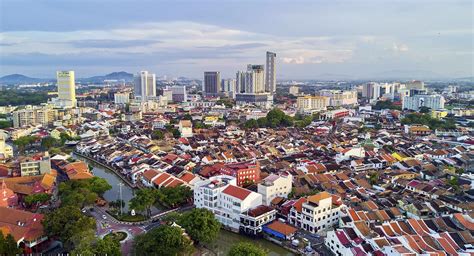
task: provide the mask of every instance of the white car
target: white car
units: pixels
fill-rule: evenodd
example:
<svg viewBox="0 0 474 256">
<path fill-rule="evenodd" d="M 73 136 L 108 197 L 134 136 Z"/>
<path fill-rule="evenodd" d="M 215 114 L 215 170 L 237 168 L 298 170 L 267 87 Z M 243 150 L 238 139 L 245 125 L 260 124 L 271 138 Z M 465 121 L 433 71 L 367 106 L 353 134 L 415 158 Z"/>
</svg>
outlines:
<svg viewBox="0 0 474 256">
<path fill-rule="evenodd" d="M 107 216 L 106 215 L 102 215 L 102 217 L 105 221 L 107 218 Z"/>
</svg>

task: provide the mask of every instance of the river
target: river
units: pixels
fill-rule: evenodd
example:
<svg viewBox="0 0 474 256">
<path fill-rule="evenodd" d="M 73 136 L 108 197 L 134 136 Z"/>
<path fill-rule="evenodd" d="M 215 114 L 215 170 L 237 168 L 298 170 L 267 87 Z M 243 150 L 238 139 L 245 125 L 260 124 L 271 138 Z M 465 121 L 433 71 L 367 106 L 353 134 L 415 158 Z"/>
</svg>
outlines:
<svg viewBox="0 0 474 256">
<path fill-rule="evenodd" d="M 134 190 L 123 182 L 120 177 L 119 177 L 114 173 L 91 161 L 76 155 L 72 155 L 76 158 L 89 164 L 93 166 L 92 173 L 93 171 L 94 176 L 100 177 L 105 179 L 113 188 L 104 193 L 104 199 L 108 201 L 114 201 L 120 198 L 120 188 L 119 184 L 123 184 L 122 187 L 122 199 L 125 203 L 124 212 L 128 210 L 128 203 L 134 196 Z"/>
</svg>

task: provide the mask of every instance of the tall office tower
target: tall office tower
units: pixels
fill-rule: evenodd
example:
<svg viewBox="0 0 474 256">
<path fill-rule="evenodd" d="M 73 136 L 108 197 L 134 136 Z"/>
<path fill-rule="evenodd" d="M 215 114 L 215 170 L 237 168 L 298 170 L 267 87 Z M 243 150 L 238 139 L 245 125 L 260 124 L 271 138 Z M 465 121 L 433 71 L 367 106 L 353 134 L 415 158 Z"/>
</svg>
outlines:
<svg viewBox="0 0 474 256">
<path fill-rule="evenodd" d="M 156 98 L 156 78 L 155 74 L 149 73 L 147 72 L 149 71 L 142 71 L 138 73 L 137 74 L 134 79 L 134 88 L 135 98 L 143 102 L 153 98 Z"/>
<path fill-rule="evenodd" d="M 362 96 L 363 97 L 370 100 L 371 99 L 372 99 L 374 95 L 374 91 L 375 83 L 370 82 L 363 85 Z"/>
<path fill-rule="evenodd" d="M 236 88 L 236 93 L 242 93 L 244 92 L 245 84 L 244 85 L 245 77 L 245 72 L 241 71 L 237 71 L 236 76 L 236 80 L 235 84 Z"/>
<path fill-rule="evenodd" d="M 276 76 L 275 63 L 276 53 L 270 52 L 266 52 L 266 63 L 265 84 L 265 90 L 266 92 L 275 93 L 276 89 Z"/>
<path fill-rule="evenodd" d="M 220 72 L 216 71 L 212 71 L 214 72 L 204 72 L 204 91 L 203 89 L 205 96 L 216 97 L 218 94 L 221 89 L 221 83 Z"/>
<path fill-rule="evenodd" d="M 58 102 L 60 106 L 65 107 L 76 107 L 77 104 L 75 90 L 75 78 L 74 71 L 57 71 L 57 76 L 58 98 Z"/>
<path fill-rule="evenodd" d="M 254 65 L 248 64 L 247 68 L 246 79 L 245 78 L 246 87 L 245 92 L 252 93 L 261 93 L 265 92 L 265 80 L 264 65 Z"/>
<path fill-rule="evenodd" d="M 228 97 L 235 98 L 236 90 L 236 80 L 234 79 L 222 79 L 222 89 L 221 89 Z"/>
</svg>

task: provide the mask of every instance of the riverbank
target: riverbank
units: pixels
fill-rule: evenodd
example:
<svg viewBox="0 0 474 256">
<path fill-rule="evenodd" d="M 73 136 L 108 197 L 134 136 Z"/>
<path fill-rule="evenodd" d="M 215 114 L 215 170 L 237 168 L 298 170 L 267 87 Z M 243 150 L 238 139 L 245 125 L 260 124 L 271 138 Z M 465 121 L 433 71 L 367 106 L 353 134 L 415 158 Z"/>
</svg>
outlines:
<svg viewBox="0 0 474 256">
<path fill-rule="evenodd" d="M 132 188 L 138 188 L 138 186 L 137 185 L 132 183 L 127 177 L 124 177 L 122 173 L 121 173 L 116 169 L 106 164 L 101 162 L 98 160 L 88 156 L 80 153 L 76 151 L 74 151 L 73 154 L 80 157 L 84 158 L 114 173 L 115 174 L 123 181 L 129 186 Z"/>
</svg>

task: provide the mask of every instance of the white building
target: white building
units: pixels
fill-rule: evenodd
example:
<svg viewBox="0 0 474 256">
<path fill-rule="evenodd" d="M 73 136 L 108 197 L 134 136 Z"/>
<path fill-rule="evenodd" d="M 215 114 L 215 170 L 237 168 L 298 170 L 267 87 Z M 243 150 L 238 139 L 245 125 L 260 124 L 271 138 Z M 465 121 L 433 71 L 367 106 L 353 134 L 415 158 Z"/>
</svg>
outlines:
<svg viewBox="0 0 474 256">
<path fill-rule="evenodd" d="M 222 79 L 221 85 L 222 87 L 222 91 L 227 94 L 227 96 L 231 98 L 235 98 L 236 90 L 236 80 L 234 79 Z"/>
<path fill-rule="evenodd" d="M 357 90 L 350 90 L 346 91 L 340 90 L 322 90 L 318 92 L 318 95 L 323 96 L 330 97 L 329 106 L 340 107 L 338 106 L 356 105 L 358 102 Z"/>
<path fill-rule="evenodd" d="M 75 89 L 75 76 L 74 71 L 57 71 L 57 77 L 58 97 L 55 102 L 58 107 L 76 107 L 77 105 Z"/>
<path fill-rule="evenodd" d="M 262 182 L 258 184 L 258 193 L 262 195 L 263 203 L 265 205 L 269 205 L 274 198 L 278 197 L 282 197 L 287 198 L 289 193 L 291 192 L 292 186 L 292 175 L 288 174 L 280 175 L 272 174 L 262 180 Z"/>
<path fill-rule="evenodd" d="M 241 214 L 262 204 L 262 196 L 259 194 L 243 188 L 236 186 L 236 179 L 233 177 L 225 175 L 221 175 L 212 177 L 208 180 L 197 182 L 194 186 L 194 203 L 197 208 L 205 208 L 213 212 L 217 220 L 223 225 L 236 232 L 239 231 Z"/>
<path fill-rule="evenodd" d="M 28 157 L 20 160 L 20 166 L 21 176 L 33 176 L 48 173 L 51 171 L 51 163 L 49 155 L 47 151 L 46 151 L 43 156 L 34 158 Z"/>
<path fill-rule="evenodd" d="M 135 98 L 140 101 L 146 101 L 150 99 L 154 99 L 156 96 L 156 79 L 155 74 L 149 73 L 147 72 L 149 71 L 140 71 L 134 78 L 134 90 Z"/>
<path fill-rule="evenodd" d="M 445 100 L 443 96 L 442 95 L 438 95 L 416 94 L 417 95 L 409 96 L 405 96 L 403 99 L 403 109 L 407 109 L 417 111 L 422 107 L 427 107 L 433 110 L 444 109 Z"/>
<path fill-rule="evenodd" d="M 297 86 L 290 86 L 289 89 L 289 94 L 295 96 L 297 96 L 299 93 L 299 87 Z"/>
<path fill-rule="evenodd" d="M 301 96 L 297 98 L 297 108 L 299 112 L 310 112 L 315 111 L 326 110 L 329 105 L 330 101 L 330 98 L 325 96 Z"/>
<path fill-rule="evenodd" d="M 192 137 L 193 135 L 192 126 L 192 122 L 189 120 L 180 120 L 179 125 L 179 130 L 181 134 L 181 137 L 187 138 L 188 137 Z"/>
<path fill-rule="evenodd" d="M 270 92 L 268 93 L 274 94 L 276 91 L 276 72 L 275 68 L 276 66 L 275 61 L 276 57 L 276 53 L 270 52 L 266 52 L 266 58 L 265 87 L 265 92 Z"/>
<path fill-rule="evenodd" d="M 0 133 L 0 161 L 2 160 L 2 156 L 3 154 L 3 158 L 6 159 L 12 157 L 13 157 L 13 150 L 12 146 L 9 145 L 5 143 L 6 137 L 7 136 L 2 133 Z"/>
<path fill-rule="evenodd" d="M 114 96 L 114 103 L 117 104 L 126 104 L 130 102 L 130 93 L 126 92 L 121 92 L 123 93 L 115 93 Z"/>
<path fill-rule="evenodd" d="M 341 215 L 341 211 L 344 206 L 340 198 L 324 191 L 314 195 L 299 199 L 292 207 L 288 216 L 289 223 L 297 227 L 301 228 L 310 232 L 315 233 L 325 230 L 337 224 Z"/>
</svg>

